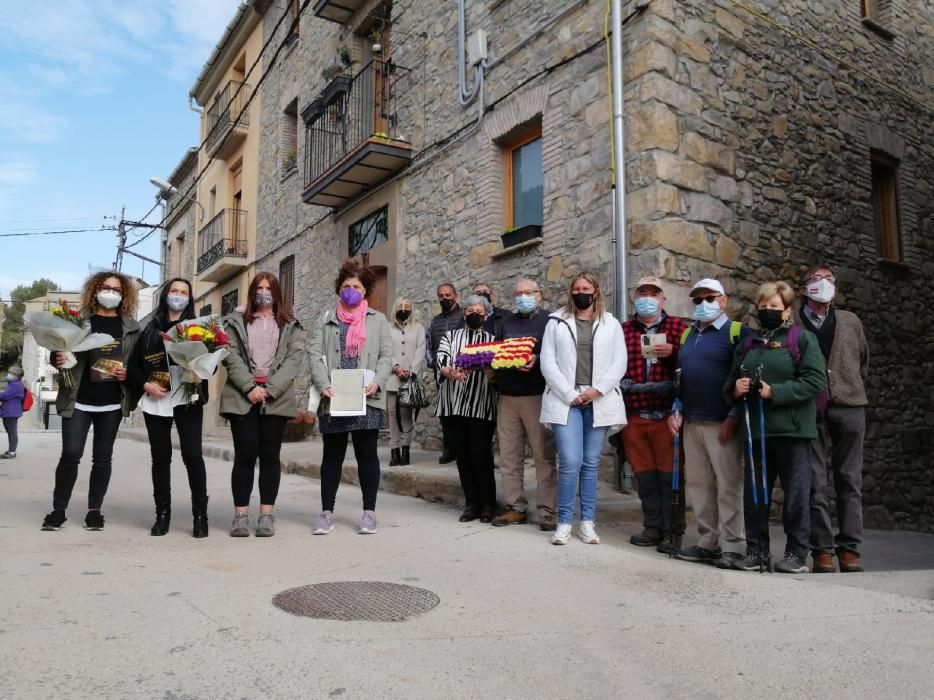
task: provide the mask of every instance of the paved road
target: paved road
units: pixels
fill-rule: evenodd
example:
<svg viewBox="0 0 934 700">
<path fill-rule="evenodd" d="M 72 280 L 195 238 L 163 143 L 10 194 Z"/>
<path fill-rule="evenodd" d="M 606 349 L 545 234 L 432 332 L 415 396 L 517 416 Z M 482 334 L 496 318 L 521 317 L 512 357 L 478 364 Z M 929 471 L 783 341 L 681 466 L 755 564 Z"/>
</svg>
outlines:
<svg viewBox="0 0 934 700">
<path fill-rule="evenodd" d="M 56 436 L 31 433 L 23 435 L 20 459 L 0 463 L 3 492 L 0 525 L 0 698 L 342 698 L 739 697 L 783 693 L 787 696 L 928 698 L 934 679 L 934 537 L 888 532 L 872 538 L 877 552 L 893 551 L 888 571 L 855 575 L 785 577 L 729 572 L 678 562 L 627 545 L 625 529 L 603 529 L 601 546 L 550 547 L 544 534 L 529 527 L 494 528 L 457 522 L 455 509 L 400 496 L 380 496 L 381 531 L 371 538 L 356 535 L 351 525 L 359 514 L 359 492 L 344 483 L 338 500 L 338 529 L 330 537 L 311 537 L 308 524 L 317 511 L 318 483 L 295 475 L 283 477 L 277 537 L 234 540 L 225 535 L 230 512 L 227 464 L 209 461 L 212 535 L 204 541 L 190 538 L 183 469 L 176 469 L 176 519 L 168 537 L 152 538 L 147 446 L 122 439 L 106 508 L 107 530 L 95 534 L 81 529 L 88 468 L 83 465 L 68 525 L 59 533 L 40 532 L 59 446 Z M 442 602 L 431 612 L 400 623 L 322 621 L 291 616 L 270 604 L 276 592 L 303 584 L 345 580 L 405 583 L 434 591 Z"/>
</svg>

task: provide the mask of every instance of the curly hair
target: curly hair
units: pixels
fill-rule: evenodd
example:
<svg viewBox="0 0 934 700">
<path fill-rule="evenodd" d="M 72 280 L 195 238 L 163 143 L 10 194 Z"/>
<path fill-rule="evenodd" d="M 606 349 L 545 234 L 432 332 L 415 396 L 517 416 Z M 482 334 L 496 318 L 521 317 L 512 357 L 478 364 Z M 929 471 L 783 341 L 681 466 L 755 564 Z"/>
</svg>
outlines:
<svg viewBox="0 0 934 700">
<path fill-rule="evenodd" d="M 119 315 L 131 317 L 135 314 L 138 298 L 138 291 L 136 283 L 128 276 L 118 272 L 104 271 L 93 274 L 83 283 L 81 309 L 88 314 L 98 313 L 99 305 L 96 296 L 104 282 L 109 279 L 114 278 L 120 282 L 122 299 L 117 311 Z"/>
<path fill-rule="evenodd" d="M 348 279 L 355 278 L 359 279 L 365 290 L 365 296 L 369 296 L 375 287 L 377 279 L 375 273 L 368 267 L 363 265 L 358 261 L 354 259 L 346 259 L 339 270 L 338 275 L 335 281 L 335 293 L 339 295 L 342 284 Z"/>
</svg>

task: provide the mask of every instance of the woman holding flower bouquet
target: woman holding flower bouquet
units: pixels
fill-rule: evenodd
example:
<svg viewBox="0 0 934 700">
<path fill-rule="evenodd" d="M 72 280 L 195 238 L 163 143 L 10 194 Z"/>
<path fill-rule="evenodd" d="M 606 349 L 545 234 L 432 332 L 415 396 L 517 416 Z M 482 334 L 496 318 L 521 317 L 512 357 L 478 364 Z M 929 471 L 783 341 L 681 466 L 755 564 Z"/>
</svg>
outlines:
<svg viewBox="0 0 934 700">
<path fill-rule="evenodd" d="M 386 317 L 380 312 L 370 308 L 366 299 L 376 286 L 376 277 L 372 270 L 353 260 L 347 260 L 339 270 L 334 289 L 338 297 L 336 308 L 326 311 L 314 329 L 311 353 L 312 379 L 321 396 L 318 412 L 323 443 L 323 453 L 321 469 L 321 491 L 322 511 L 313 529 L 314 535 L 328 535 L 334 528 L 333 512 L 349 436 L 353 444 L 363 502 L 363 513 L 357 525 L 359 534 L 374 534 L 377 527 L 375 509 L 380 478 L 380 465 L 377 449 L 379 431 L 386 428 L 386 389 L 392 369 L 392 345 L 390 328 Z M 364 370 L 365 413 L 360 415 L 331 416 L 332 370 Z"/>
<path fill-rule="evenodd" d="M 92 460 L 85 528 L 96 532 L 105 526 L 101 508 L 111 476 L 113 447 L 121 419 L 129 415 L 138 402 L 138 395 L 126 381 L 127 373 L 124 361 L 130 356 L 140 334 L 140 328 L 134 317 L 137 300 L 137 288 L 130 278 L 120 273 L 100 272 L 89 277 L 84 283 L 79 323 L 88 323 L 92 332 L 111 336 L 112 340 L 101 347 L 74 353 L 73 366 L 64 352 L 53 352 L 51 361 L 62 373 L 56 400 L 57 413 L 62 417 L 62 453 L 56 469 L 52 511 L 44 519 L 42 530 L 58 531 L 66 520 L 66 513 L 89 432 L 93 426 Z"/>
<path fill-rule="evenodd" d="M 466 506 L 459 519 L 462 523 L 478 519 L 487 524 L 494 518 L 496 491 L 493 469 L 492 443 L 496 428 L 496 395 L 487 375 L 492 369 L 481 367 L 467 367 L 465 358 L 458 357 L 466 345 L 494 342 L 494 336 L 483 329 L 484 322 L 494 312 L 491 304 L 484 296 L 472 295 L 464 301 L 465 328 L 446 332 L 441 341 L 436 358 L 440 376 L 437 413 L 445 427 L 445 433 L 451 437 Z"/>
<path fill-rule="evenodd" d="M 176 277 L 164 284 L 153 317 L 142 333 L 128 364 L 128 380 L 142 397 L 140 403 L 148 434 L 152 461 L 151 470 L 156 519 L 151 529 L 151 536 L 162 536 L 168 532 L 171 518 L 171 460 L 172 454 L 171 431 L 173 421 L 178 432 L 182 459 L 186 467 L 191 494 L 194 538 L 208 537 L 206 474 L 202 450 L 203 405 L 207 400 L 207 380 L 199 382 L 199 390 L 190 395 L 183 391 L 182 380 L 183 369 L 169 358 L 162 334 L 177 324 L 195 318 L 194 303 L 190 281 Z"/>
<path fill-rule="evenodd" d="M 230 533 L 232 537 L 249 537 L 249 504 L 253 488 L 255 465 L 259 461 L 260 512 L 255 529 L 256 537 L 269 537 L 275 534 L 274 508 L 280 483 L 280 451 L 286 422 L 298 412 L 292 384 L 302 366 L 305 348 L 305 332 L 284 302 L 278 280 L 271 272 L 259 272 L 249 286 L 245 307 L 225 317 L 222 322 L 228 333 L 229 353 L 223 361 L 229 375 L 221 396 L 220 412 L 229 421 L 234 445 L 234 461 L 231 478 L 235 512 Z"/>
</svg>

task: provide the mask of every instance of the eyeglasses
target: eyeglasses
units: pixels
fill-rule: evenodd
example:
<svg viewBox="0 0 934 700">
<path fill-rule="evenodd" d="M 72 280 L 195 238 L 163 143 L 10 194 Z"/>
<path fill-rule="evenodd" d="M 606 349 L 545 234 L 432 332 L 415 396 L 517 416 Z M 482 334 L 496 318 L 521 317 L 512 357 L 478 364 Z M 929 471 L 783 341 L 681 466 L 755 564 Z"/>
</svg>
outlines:
<svg viewBox="0 0 934 700">
<path fill-rule="evenodd" d="M 532 295 L 539 294 L 539 290 L 516 290 L 515 293 L 516 296 Z"/>
<path fill-rule="evenodd" d="M 122 293 L 122 287 L 113 287 L 106 285 L 101 285 L 99 292 L 100 291 L 110 291 L 118 293 Z"/>
<path fill-rule="evenodd" d="M 831 275 L 816 275 L 811 277 L 807 280 L 807 284 L 808 284 L 824 280 L 826 280 L 832 283 L 835 283 L 835 277 Z"/>
<path fill-rule="evenodd" d="M 712 295 L 701 297 L 692 297 L 691 301 L 695 306 L 698 305 L 702 302 L 712 303 L 716 301 L 722 295 L 716 294 L 718 295 Z"/>
</svg>

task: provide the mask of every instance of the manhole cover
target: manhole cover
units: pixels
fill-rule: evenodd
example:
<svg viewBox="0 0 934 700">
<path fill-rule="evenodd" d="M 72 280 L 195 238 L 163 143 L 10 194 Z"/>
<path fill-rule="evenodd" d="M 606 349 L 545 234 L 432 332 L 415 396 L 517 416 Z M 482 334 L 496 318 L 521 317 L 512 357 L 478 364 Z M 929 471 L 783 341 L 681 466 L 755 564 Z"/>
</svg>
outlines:
<svg viewBox="0 0 934 700">
<path fill-rule="evenodd" d="M 410 617 L 424 613 L 436 607 L 440 601 L 437 595 L 425 589 L 406 585 L 372 581 L 344 581 L 308 585 L 286 590 L 275 595 L 272 601 L 275 606 L 293 615 L 322 619 L 372 621 L 403 621 Z"/>
</svg>

